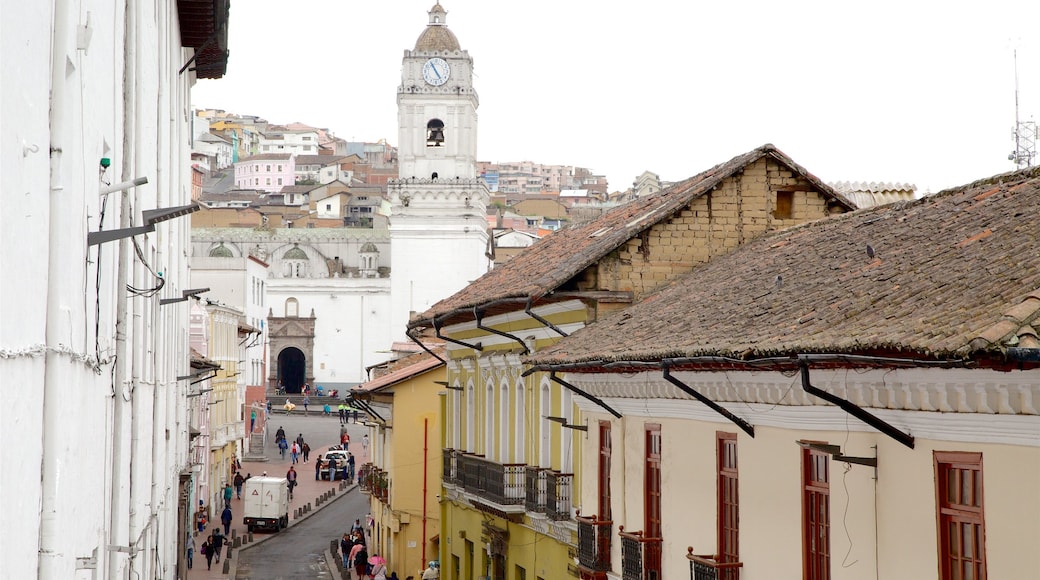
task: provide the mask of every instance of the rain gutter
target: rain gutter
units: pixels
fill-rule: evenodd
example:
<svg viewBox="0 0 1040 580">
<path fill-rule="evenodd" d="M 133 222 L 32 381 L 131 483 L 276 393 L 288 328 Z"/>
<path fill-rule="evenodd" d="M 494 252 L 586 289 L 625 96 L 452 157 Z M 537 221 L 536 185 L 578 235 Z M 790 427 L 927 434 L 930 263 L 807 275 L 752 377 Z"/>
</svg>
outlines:
<svg viewBox="0 0 1040 580">
<path fill-rule="evenodd" d="M 754 426 L 716 403 L 709 398 L 685 384 L 670 374 L 669 361 L 663 360 L 661 366 L 663 373 L 663 378 L 677 387 L 685 393 L 693 397 L 738 426 L 746 433 L 753 438 L 755 436 L 754 431 Z"/>
<path fill-rule="evenodd" d="M 477 328 L 481 330 L 507 338 L 516 342 L 523 348 L 523 354 L 528 354 L 531 352 L 523 340 L 516 336 L 490 327 L 484 326 L 482 323 L 482 319 L 485 312 L 481 307 L 474 307 L 473 312 Z"/>
</svg>

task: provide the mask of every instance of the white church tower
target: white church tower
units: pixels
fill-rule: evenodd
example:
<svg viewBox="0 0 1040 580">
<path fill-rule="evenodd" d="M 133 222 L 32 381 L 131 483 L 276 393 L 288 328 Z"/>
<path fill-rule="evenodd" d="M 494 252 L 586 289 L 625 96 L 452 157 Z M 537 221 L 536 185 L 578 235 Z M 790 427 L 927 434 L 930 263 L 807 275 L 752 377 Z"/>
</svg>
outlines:
<svg viewBox="0 0 1040 580">
<path fill-rule="evenodd" d="M 413 50 L 405 50 L 402 65 L 402 82 L 398 89 L 399 154 L 399 178 L 389 183 L 388 191 L 392 207 L 390 220 L 392 325 L 391 334 L 395 340 L 403 339 L 410 313 L 424 311 L 438 301 L 455 293 L 490 269 L 486 213 L 489 197 L 487 186 L 476 173 L 478 97 L 473 87 L 473 60 L 446 25 L 446 12 L 438 1 L 429 12 L 429 23 L 417 40 Z"/>
</svg>

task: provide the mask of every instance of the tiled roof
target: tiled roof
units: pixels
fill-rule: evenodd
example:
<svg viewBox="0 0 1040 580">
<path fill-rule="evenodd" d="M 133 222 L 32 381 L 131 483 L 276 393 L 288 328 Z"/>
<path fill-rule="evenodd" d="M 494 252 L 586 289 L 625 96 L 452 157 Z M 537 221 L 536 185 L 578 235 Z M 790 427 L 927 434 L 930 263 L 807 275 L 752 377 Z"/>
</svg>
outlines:
<svg viewBox="0 0 1040 580">
<path fill-rule="evenodd" d="M 399 383 L 439 367 L 444 365 L 444 362 L 428 354 L 423 353 L 418 361 L 408 365 L 399 368 L 372 380 L 366 382 L 352 389 L 352 391 L 369 393 L 377 391 Z"/>
<path fill-rule="evenodd" d="M 820 353 L 874 354 L 920 358 L 999 357 L 1006 347 L 1035 348 L 1040 328 L 1040 168 L 995 177 L 920 199 L 855 212 L 763 236 L 699 267 L 636 304 L 587 327 L 527 359 L 536 365 L 602 361 L 657 361 L 663 358 L 717 356 L 745 358 Z"/>
<path fill-rule="evenodd" d="M 510 260 L 479 278 L 457 293 L 437 303 L 411 322 L 408 326 L 429 326 L 428 321 L 457 309 L 470 308 L 499 299 L 532 297 L 535 301 L 542 298 L 641 232 L 681 211 L 695 198 L 709 192 L 724 179 L 764 157 L 770 157 L 792 169 L 837 203 L 851 210 L 854 206 L 771 144 L 766 144 L 652 195 L 637 199 L 608 211 L 595 220 L 559 230 L 537 242 Z"/>
<path fill-rule="evenodd" d="M 345 156 L 337 155 L 296 155 L 296 166 L 307 165 L 327 165 L 337 163 L 345 159 Z"/>
<path fill-rule="evenodd" d="M 288 160 L 293 156 L 288 153 L 263 153 L 241 159 L 238 163 L 250 162 L 252 161 L 275 160 Z"/>
</svg>

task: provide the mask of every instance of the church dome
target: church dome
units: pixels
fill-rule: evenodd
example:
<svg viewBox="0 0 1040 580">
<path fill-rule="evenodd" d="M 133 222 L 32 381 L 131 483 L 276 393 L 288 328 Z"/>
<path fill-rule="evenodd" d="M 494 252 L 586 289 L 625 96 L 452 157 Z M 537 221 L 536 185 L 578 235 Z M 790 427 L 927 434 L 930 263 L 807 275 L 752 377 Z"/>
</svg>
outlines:
<svg viewBox="0 0 1040 580">
<path fill-rule="evenodd" d="M 378 249 L 374 243 L 370 242 L 366 242 L 360 249 L 360 253 L 378 253 Z"/>
<path fill-rule="evenodd" d="M 451 52 L 460 50 L 460 46 L 456 37 L 448 28 L 446 24 L 446 12 L 439 2 L 429 11 L 430 19 L 428 26 L 420 35 L 416 42 L 414 51 L 447 51 Z"/>
<path fill-rule="evenodd" d="M 209 254 L 210 257 L 229 258 L 234 257 L 233 252 L 222 243 L 217 247 L 212 249 Z"/>
</svg>

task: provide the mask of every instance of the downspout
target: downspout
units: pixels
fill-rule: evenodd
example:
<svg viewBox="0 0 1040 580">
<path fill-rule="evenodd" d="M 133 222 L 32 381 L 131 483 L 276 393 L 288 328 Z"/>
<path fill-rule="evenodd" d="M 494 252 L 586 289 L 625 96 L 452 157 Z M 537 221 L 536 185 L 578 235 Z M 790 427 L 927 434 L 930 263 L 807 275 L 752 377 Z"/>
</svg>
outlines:
<svg viewBox="0 0 1040 580">
<path fill-rule="evenodd" d="M 124 518 L 130 512 L 128 486 L 130 457 L 127 457 L 125 425 L 132 397 L 132 390 L 127 391 L 127 293 L 127 266 L 130 259 L 130 244 L 127 238 L 119 239 L 116 285 L 115 328 L 115 364 L 113 382 L 113 417 L 110 514 L 108 550 L 108 577 L 117 579 L 120 575 L 122 552 L 114 552 L 115 547 L 129 546 L 129 529 L 121 530 Z M 136 3 L 132 0 L 124 0 L 123 92 L 123 116 L 121 181 L 133 180 L 133 140 L 135 120 L 136 70 L 135 62 L 136 48 Z M 130 227 L 131 206 L 128 191 L 122 191 L 120 196 L 119 229 Z"/>
<path fill-rule="evenodd" d="M 554 382 L 581 396 L 605 409 L 618 419 L 622 418 L 622 415 L 600 399 L 557 377 L 555 371 L 550 371 L 549 379 Z"/>
<path fill-rule="evenodd" d="M 423 486 L 422 495 L 423 499 L 422 534 L 422 558 L 421 562 L 424 566 L 427 561 L 426 558 L 427 510 L 428 472 L 427 458 L 428 456 L 428 418 L 424 418 L 424 434 L 423 457 Z"/>
<path fill-rule="evenodd" d="M 483 350 L 482 343 L 470 344 L 444 336 L 441 334 L 440 330 L 442 326 L 442 322 L 438 319 L 434 317 L 433 322 L 436 337 L 448 342 L 479 351 Z"/>
<path fill-rule="evenodd" d="M 69 332 L 61 333 L 59 315 L 64 309 L 65 284 L 49 283 L 47 289 L 45 338 L 46 350 L 43 374 L 43 390 L 41 413 L 42 432 L 41 443 L 42 457 L 37 459 L 41 472 L 40 522 L 37 539 L 39 543 L 36 566 L 38 578 L 44 579 L 60 577 L 59 555 L 68 552 L 71 546 L 60 544 L 57 534 L 64 524 L 58 520 L 58 501 L 61 470 L 60 465 L 64 401 L 60 390 L 68 384 L 65 379 L 76 380 L 69 374 L 69 368 L 62 362 L 66 361 L 49 347 L 68 340 Z M 51 39 L 51 64 L 49 125 L 49 174 L 47 271 L 48 279 L 53 282 L 63 279 L 67 275 L 58 259 L 67 253 L 62 251 L 68 232 L 78 230 L 76 225 L 64 223 L 70 219 L 69 200 L 60 197 L 64 190 L 62 171 L 62 160 L 66 117 L 65 74 L 69 39 L 72 29 L 69 21 L 75 11 L 71 10 L 67 0 L 54 0 L 53 9 L 54 31 Z"/>
<path fill-rule="evenodd" d="M 669 360 L 661 360 L 661 368 L 663 372 L 663 378 L 687 394 L 693 397 L 717 413 L 728 419 L 739 427 L 746 433 L 753 438 L 754 436 L 754 427 L 746 421 L 730 412 L 699 392 L 685 384 L 670 374 Z"/>
<path fill-rule="evenodd" d="M 416 329 L 412 328 L 408 328 L 406 331 L 406 337 L 413 341 L 421 348 L 426 352 L 441 362 L 446 364 L 447 361 L 443 358 L 435 353 L 425 345 L 415 336 L 411 333 Z"/>
<path fill-rule="evenodd" d="M 914 448 L 914 437 L 898 429 L 853 403 L 811 385 L 809 377 L 809 363 L 805 360 L 801 360 L 799 364 L 803 390 L 810 394 L 823 399 L 833 404 L 867 424 L 912 449 Z"/>
<path fill-rule="evenodd" d="M 481 330 L 507 338 L 516 342 L 523 348 L 523 354 L 529 354 L 530 351 L 524 341 L 514 335 L 489 327 L 483 325 L 482 322 L 484 311 L 478 307 L 474 307 L 473 312 L 477 328 Z"/>
<path fill-rule="evenodd" d="M 528 297 L 524 311 L 527 315 L 564 337 L 568 336 L 568 334 L 547 320 L 533 312 L 532 308 L 533 302 L 533 297 Z"/>
</svg>

